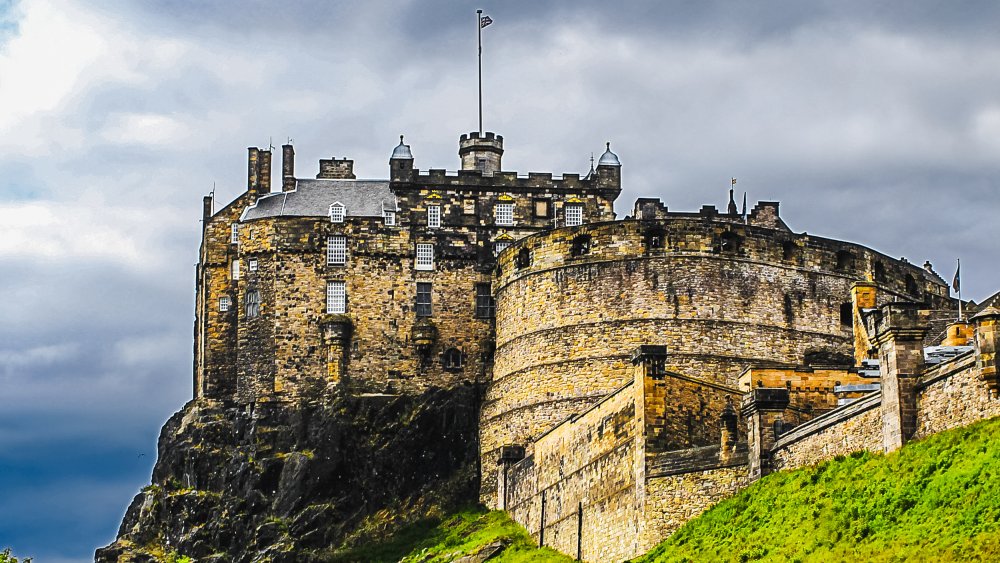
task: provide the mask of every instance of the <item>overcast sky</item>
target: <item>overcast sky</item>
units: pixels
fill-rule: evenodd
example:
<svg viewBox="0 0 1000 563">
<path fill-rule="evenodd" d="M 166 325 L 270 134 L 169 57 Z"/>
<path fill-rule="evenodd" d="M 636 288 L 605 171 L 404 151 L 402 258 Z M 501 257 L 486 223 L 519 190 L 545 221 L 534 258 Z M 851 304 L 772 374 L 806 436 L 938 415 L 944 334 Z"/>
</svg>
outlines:
<svg viewBox="0 0 1000 563">
<path fill-rule="evenodd" d="M 505 135 L 504 170 L 585 173 L 608 139 L 623 163 L 624 191 L 616 207 L 623 216 L 637 197 L 660 197 L 672 210 L 695 210 L 705 203 L 724 207 L 731 176 L 750 200 L 780 200 L 782 217 L 793 230 L 858 242 L 915 263 L 931 260 L 947 281 L 962 257 L 964 298 L 982 299 L 1000 288 L 1000 226 L 1000 15 L 997 2 L 593 2 L 589 1 L 397 2 L 92 2 L 0 0 L 0 355 L 0 544 L 42 562 L 89 561 L 95 547 L 111 541 L 130 498 L 149 480 L 159 426 L 190 397 L 194 277 L 202 196 L 215 186 L 223 204 L 245 189 L 246 147 L 295 141 L 299 177 L 315 176 L 318 158 L 351 156 L 360 178 L 386 178 L 391 150 L 404 133 L 420 168 L 458 168 L 457 136 L 476 129 L 476 7 L 483 7 L 495 23 L 483 31 L 486 129 Z"/>
</svg>

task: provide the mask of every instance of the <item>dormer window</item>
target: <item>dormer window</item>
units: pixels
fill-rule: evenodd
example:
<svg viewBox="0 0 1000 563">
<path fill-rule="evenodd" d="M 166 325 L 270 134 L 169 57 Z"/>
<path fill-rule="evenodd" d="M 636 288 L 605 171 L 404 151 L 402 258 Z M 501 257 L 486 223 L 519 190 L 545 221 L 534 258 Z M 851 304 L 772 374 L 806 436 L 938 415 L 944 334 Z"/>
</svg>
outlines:
<svg viewBox="0 0 1000 563">
<path fill-rule="evenodd" d="M 427 228 L 439 228 L 441 225 L 441 209 L 440 205 L 428 205 L 427 210 Z"/>
<path fill-rule="evenodd" d="M 583 225 L 583 206 L 580 204 L 569 204 L 564 207 L 565 225 L 569 227 Z"/>
<path fill-rule="evenodd" d="M 343 223 L 346 215 L 345 206 L 338 202 L 331 205 L 329 209 L 329 213 L 330 219 L 332 223 Z"/>
</svg>

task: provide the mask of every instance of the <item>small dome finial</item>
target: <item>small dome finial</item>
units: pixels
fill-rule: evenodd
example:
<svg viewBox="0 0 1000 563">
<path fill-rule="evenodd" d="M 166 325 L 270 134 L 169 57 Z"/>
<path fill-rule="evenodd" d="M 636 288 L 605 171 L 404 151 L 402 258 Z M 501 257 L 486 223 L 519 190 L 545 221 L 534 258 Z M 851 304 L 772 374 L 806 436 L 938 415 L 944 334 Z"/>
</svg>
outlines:
<svg viewBox="0 0 1000 563">
<path fill-rule="evenodd" d="M 400 144 L 403 144 L 404 136 L 403 134 L 400 134 Z"/>
<path fill-rule="evenodd" d="M 404 144 L 404 135 L 400 134 L 400 141 L 399 145 L 395 147 L 391 157 L 393 159 L 413 159 L 412 153 L 411 153 L 409 145 Z"/>
</svg>

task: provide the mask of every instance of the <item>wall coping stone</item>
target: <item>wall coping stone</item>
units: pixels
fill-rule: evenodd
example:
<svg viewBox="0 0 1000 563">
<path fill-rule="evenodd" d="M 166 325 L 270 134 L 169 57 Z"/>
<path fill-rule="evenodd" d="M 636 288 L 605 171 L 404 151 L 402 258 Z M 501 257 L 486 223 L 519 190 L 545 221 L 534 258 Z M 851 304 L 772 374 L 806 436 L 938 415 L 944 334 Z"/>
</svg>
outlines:
<svg viewBox="0 0 1000 563">
<path fill-rule="evenodd" d="M 853 402 L 830 411 L 796 427 L 779 437 L 771 451 L 781 449 L 839 423 L 859 415 L 869 410 L 880 407 L 881 403 L 881 391 L 874 391 Z"/>
</svg>

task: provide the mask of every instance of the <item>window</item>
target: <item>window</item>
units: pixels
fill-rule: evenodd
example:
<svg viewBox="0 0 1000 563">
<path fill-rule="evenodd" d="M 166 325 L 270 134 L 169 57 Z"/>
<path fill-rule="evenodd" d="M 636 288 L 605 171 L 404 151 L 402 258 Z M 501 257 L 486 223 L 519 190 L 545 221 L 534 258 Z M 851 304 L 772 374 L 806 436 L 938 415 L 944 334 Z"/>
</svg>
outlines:
<svg viewBox="0 0 1000 563">
<path fill-rule="evenodd" d="M 476 169 L 480 171 L 481 172 L 485 172 L 487 165 L 487 160 L 484 158 L 477 158 L 476 165 Z"/>
<path fill-rule="evenodd" d="M 475 197 L 466 197 L 462 199 L 463 210 L 463 214 L 468 215 L 476 215 L 477 201 Z"/>
<path fill-rule="evenodd" d="M 573 204 L 572 205 L 568 205 L 564 208 L 565 220 L 566 226 L 580 226 L 583 222 L 583 205 Z"/>
<path fill-rule="evenodd" d="M 476 295 L 475 296 L 475 314 L 476 318 L 493 318 L 495 315 L 495 302 L 492 295 L 490 283 L 477 283 L 475 286 Z"/>
<path fill-rule="evenodd" d="M 434 249 L 433 244 L 425 243 L 418 243 L 416 246 L 416 255 L 415 268 L 418 270 L 433 270 L 434 266 Z"/>
<path fill-rule="evenodd" d="M 238 244 L 239 240 L 239 224 L 234 222 L 231 226 L 231 244 Z"/>
<path fill-rule="evenodd" d="M 254 272 L 258 270 L 258 260 L 255 258 L 251 258 L 248 262 L 248 269 L 250 272 Z"/>
<path fill-rule="evenodd" d="M 511 242 L 506 240 L 499 240 L 494 243 L 495 255 L 499 255 L 500 253 L 511 245 Z"/>
<path fill-rule="evenodd" d="M 427 208 L 427 228 L 439 228 L 441 225 L 441 209 L 439 205 L 429 205 Z"/>
<path fill-rule="evenodd" d="M 906 292 L 911 295 L 918 297 L 920 297 L 921 293 L 920 288 L 915 278 L 910 274 L 906 274 L 905 279 L 905 284 Z"/>
<path fill-rule="evenodd" d="M 579 235 L 572 240 L 571 255 L 575 257 L 582 256 L 590 253 L 591 246 L 591 235 Z"/>
<path fill-rule="evenodd" d="M 228 295 L 224 295 L 219 298 L 219 312 L 229 312 L 231 305 L 231 300 Z"/>
<path fill-rule="evenodd" d="M 252 289 L 247 292 L 246 299 L 246 308 L 245 313 L 247 318 L 250 319 L 255 318 L 259 316 L 261 299 L 259 291 L 256 289 Z"/>
<path fill-rule="evenodd" d="M 383 213 L 384 219 L 384 224 L 387 226 L 396 226 L 396 215 L 394 211 L 385 210 Z"/>
<path fill-rule="evenodd" d="M 464 355 L 458 348 L 449 348 L 442 356 L 442 365 L 445 370 L 452 371 L 459 371 L 463 368 L 464 362 Z"/>
<path fill-rule="evenodd" d="M 521 248 L 517 255 L 516 260 L 516 268 L 521 269 L 526 268 L 530 266 L 532 262 L 532 257 L 530 249 L 526 248 Z"/>
<path fill-rule="evenodd" d="M 330 206 L 329 210 L 329 214 L 331 222 L 336 223 L 343 223 L 345 218 L 345 207 L 339 203 L 335 203 Z"/>
<path fill-rule="evenodd" d="M 795 258 L 796 250 L 796 246 L 794 242 L 790 241 L 785 241 L 782 245 L 782 256 L 783 260 L 787 261 L 791 261 Z"/>
<path fill-rule="evenodd" d="M 326 314 L 342 314 L 346 313 L 346 281 L 329 281 L 327 284 L 326 309 Z"/>
<path fill-rule="evenodd" d="M 657 249 L 661 249 L 665 247 L 664 238 L 665 240 L 665 234 L 662 228 L 654 227 L 645 231 L 644 236 L 645 245 L 647 250 Z"/>
<path fill-rule="evenodd" d="M 842 326 L 849 327 L 853 326 L 854 314 L 854 308 L 852 302 L 845 302 L 840 305 L 840 322 Z"/>
<path fill-rule="evenodd" d="M 327 253 L 327 265 L 342 265 L 346 263 L 346 237 L 341 235 L 328 236 Z"/>
<path fill-rule="evenodd" d="M 235 258 L 232 262 L 231 273 L 232 280 L 236 281 L 240 279 L 240 260 Z"/>
<path fill-rule="evenodd" d="M 415 312 L 418 317 L 428 317 L 432 315 L 432 284 L 428 282 L 418 282 L 415 305 Z"/>
<path fill-rule="evenodd" d="M 884 264 L 880 261 L 876 260 L 873 265 L 873 273 L 874 281 L 880 283 L 886 283 L 887 279 L 886 272 Z"/>
<path fill-rule="evenodd" d="M 730 232 L 726 232 L 721 235 L 720 246 L 720 252 L 734 254 L 739 253 L 740 249 L 740 237 L 736 233 Z"/>
<path fill-rule="evenodd" d="M 533 211 L 536 218 L 547 218 L 551 217 L 551 200 L 542 198 L 533 199 L 534 207 Z"/>
<path fill-rule="evenodd" d="M 514 204 L 503 202 L 496 204 L 494 213 L 495 217 L 495 222 L 497 225 L 512 226 L 514 223 L 513 215 L 514 211 Z"/>
<path fill-rule="evenodd" d="M 835 260 L 835 269 L 838 271 L 845 271 L 854 268 L 854 254 L 846 250 L 841 250 L 836 253 Z"/>
</svg>

